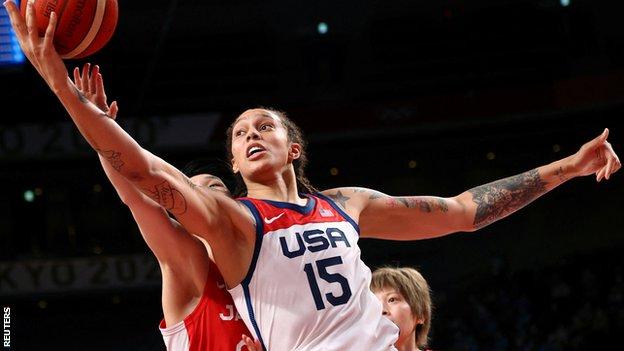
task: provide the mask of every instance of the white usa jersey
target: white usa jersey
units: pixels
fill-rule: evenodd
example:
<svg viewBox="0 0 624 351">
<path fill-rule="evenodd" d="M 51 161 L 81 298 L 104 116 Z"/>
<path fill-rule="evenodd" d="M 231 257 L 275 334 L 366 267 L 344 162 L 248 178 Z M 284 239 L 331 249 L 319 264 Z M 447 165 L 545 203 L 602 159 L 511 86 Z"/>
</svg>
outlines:
<svg viewBox="0 0 624 351">
<path fill-rule="evenodd" d="M 250 330 L 262 344 L 265 351 L 343 351 L 347 350 L 380 351 L 395 350 L 393 345 L 398 337 L 398 328 L 382 314 L 381 304 L 370 290 L 371 271 L 361 260 L 358 244 L 359 226 L 330 199 L 321 194 L 315 196 L 307 195 L 308 201 L 306 206 L 273 201 L 244 198 L 239 200 L 250 209 L 255 218 L 257 239 L 249 271 L 241 284 L 230 290 L 238 311 Z"/>
</svg>

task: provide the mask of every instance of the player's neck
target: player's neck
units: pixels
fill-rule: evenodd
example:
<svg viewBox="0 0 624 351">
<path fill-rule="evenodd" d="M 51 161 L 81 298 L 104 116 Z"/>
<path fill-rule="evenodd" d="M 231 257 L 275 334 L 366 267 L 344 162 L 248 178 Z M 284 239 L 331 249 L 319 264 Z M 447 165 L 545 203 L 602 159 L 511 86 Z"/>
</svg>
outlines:
<svg viewBox="0 0 624 351">
<path fill-rule="evenodd" d="M 308 200 L 299 196 L 296 178 L 293 169 L 288 169 L 283 172 L 261 182 L 247 181 L 246 180 L 248 197 L 269 200 L 292 203 L 304 206 Z"/>
<path fill-rule="evenodd" d="M 394 344 L 398 351 L 420 351 L 416 344 L 416 341 L 415 336 L 412 332 L 411 337 L 401 340 Z"/>
</svg>

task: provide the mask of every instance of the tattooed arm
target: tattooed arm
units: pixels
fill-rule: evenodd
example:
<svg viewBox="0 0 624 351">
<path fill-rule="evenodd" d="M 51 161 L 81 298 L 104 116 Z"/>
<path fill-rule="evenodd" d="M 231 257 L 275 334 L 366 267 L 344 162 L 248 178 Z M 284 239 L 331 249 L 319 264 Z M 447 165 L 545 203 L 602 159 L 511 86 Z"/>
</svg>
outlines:
<svg viewBox="0 0 624 351">
<path fill-rule="evenodd" d="M 55 13 L 51 12 L 49 24 L 44 37 L 40 37 L 36 28 L 35 9 L 30 0 L 27 5 L 26 18 L 22 17 L 14 1 L 7 1 L 5 5 L 19 43 L 26 56 L 63 105 L 82 134 L 94 150 L 110 164 L 113 169 L 135 185 L 139 190 L 175 216 L 183 225 L 187 231 L 204 237 L 219 255 L 241 257 L 241 260 L 220 260 L 215 253 L 215 260 L 229 263 L 223 272 L 224 277 L 230 273 L 230 268 L 236 271 L 235 275 L 246 271 L 253 249 L 255 230 L 251 215 L 244 206 L 224 195 L 198 188 L 185 176 L 174 167 L 144 149 L 107 115 L 85 97 L 71 80 L 64 64 L 54 47 L 53 40 L 57 19 Z"/>
<path fill-rule="evenodd" d="M 328 190 L 323 193 L 331 197 L 353 217 L 358 220 L 362 236 L 399 240 L 411 240 L 432 238 L 460 231 L 474 231 L 509 215 L 520 209 L 571 178 L 595 174 L 598 181 L 608 177 L 621 168 L 621 163 L 607 140 L 609 130 L 605 130 L 600 136 L 582 146 L 578 152 L 571 156 L 544 166 L 510 177 L 473 188 L 455 197 L 445 198 L 425 196 L 393 197 L 369 189 L 357 188 L 343 188 Z"/>
</svg>

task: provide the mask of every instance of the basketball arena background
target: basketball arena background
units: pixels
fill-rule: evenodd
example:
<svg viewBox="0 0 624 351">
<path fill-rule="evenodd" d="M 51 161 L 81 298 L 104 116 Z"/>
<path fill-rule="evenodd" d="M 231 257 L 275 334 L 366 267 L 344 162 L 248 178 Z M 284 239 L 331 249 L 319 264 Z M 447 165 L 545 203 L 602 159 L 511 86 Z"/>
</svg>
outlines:
<svg viewBox="0 0 624 351">
<path fill-rule="evenodd" d="M 309 136 L 309 177 L 319 189 L 348 185 L 370 187 L 390 194 L 452 196 L 470 188 L 568 156 L 608 126 L 615 151 L 624 154 L 624 130 L 619 122 L 624 116 L 624 2 L 585 0 L 504 0 L 446 1 L 396 0 L 291 1 L 120 0 L 120 21 L 111 43 L 88 60 L 101 66 L 110 100 L 119 100 L 119 121 L 143 146 L 177 166 L 199 157 L 224 159 L 225 128 L 241 111 L 257 105 L 284 109 Z M 15 53 L 18 62 L 0 68 L 0 306 L 10 308 L 11 350 L 164 350 L 157 324 L 162 317 L 158 268 L 129 213 L 106 180 L 95 155 L 74 128 L 62 107 L 33 69 Z M 430 346 L 436 350 L 568 350 L 601 349 L 615 344 L 624 330 L 624 289 L 622 252 L 624 248 L 624 180 L 619 172 L 610 181 L 597 183 L 593 177 L 572 180 L 516 214 L 475 233 L 459 233 L 440 239 L 412 242 L 360 241 L 364 260 L 369 266 L 408 265 L 419 268 L 432 287 L 435 307 Z M 67 61 L 69 69 L 86 61 Z"/>
</svg>

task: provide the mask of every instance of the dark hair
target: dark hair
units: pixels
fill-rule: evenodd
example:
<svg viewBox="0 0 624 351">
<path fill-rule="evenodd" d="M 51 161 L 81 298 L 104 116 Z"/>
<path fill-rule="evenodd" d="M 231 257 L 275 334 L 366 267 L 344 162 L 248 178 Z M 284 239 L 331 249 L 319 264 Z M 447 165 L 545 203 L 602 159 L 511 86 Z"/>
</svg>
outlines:
<svg viewBox="0 0 624 351">
<path fill-rule="evenodd" d="M 293 164 L 297 182 L 297 186 L 299 193 L 306 193 L 310 194 L 318 192 L 305 175 L 305 168 L 308 162 L 307 158 L 306 149 L 307 143 L 300 128 L 290 119 L 287 116 L 285 112 L 273 108 L 261 107 L 256 108 L 268 111 L 277 115 L 280 119 L 287 132 L 288 140 L 301 145 L 301 153 L 299 158 L 294 160 Z M 247 189 L 240 172 L 234 175 L 236 182 L 236 187 L 233 195 L 236 197 L 247 196 Z M 230 160 L 234 158 L 231 150 L 232 144 L 232 139 L 233 127 L 237 120 L 236 118 L 228 128 L 226 134 L 226 140 L 227 154 Z"/>
<path fill-rule="evenodd" d="M 230 191 L 235 188 L 235 182 L 234 175 L 231 169 L 230 164 L 220 159 L 206 159 L 202 158 L 200 159 L 195 159 L 187 163 L 181 170 L 188 178 L 201 174 L 209 174 L 220 178 L 228 189 Z"/>
</svg>

